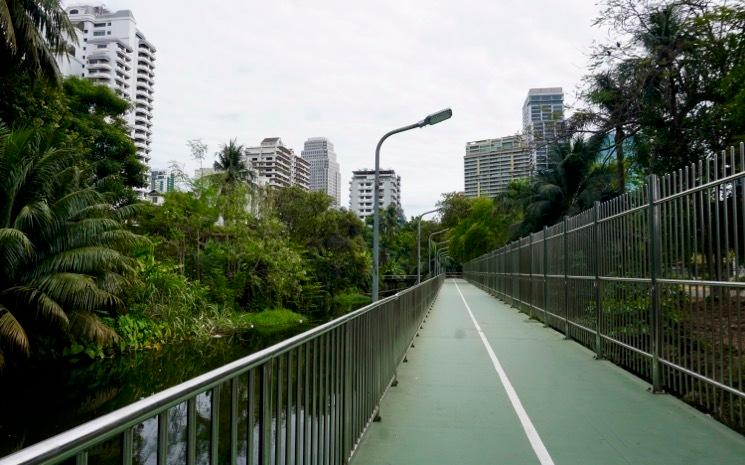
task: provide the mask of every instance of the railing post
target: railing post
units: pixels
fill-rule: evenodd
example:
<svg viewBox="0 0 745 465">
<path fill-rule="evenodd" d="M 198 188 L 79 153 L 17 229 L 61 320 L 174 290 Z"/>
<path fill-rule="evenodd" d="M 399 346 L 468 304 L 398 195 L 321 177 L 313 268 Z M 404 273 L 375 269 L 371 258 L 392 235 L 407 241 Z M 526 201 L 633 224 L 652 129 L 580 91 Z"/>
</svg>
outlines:
<svg viewBox="0 0 745 465">
<path fill-rule="evenodd" d="M 601 331 L 602 305 L 601 282 L 599 278 L 600 268 L 600 246 L 599 217 L 600 201 L 595 201 L 593 205 L 593 230 L 594 272 L 594 295 L 596 311 L 595 345 L 596 359 L 603 359 Z"/>
<path fill-rule="evenodd" d="M 343 407 L 344 422 L 343 425 L 343 455 L 343 463 L 347 463 L 349 457 L 352 449 L 354 440 L 352 437 L 352 384 L 353 380 L 352 365 L 352 345 L 353 341 L 352 332 L 352 322 L 345 323 L 344 352 Z"/>
<path fill-rule="evenodd" d="M 268 360 L 261 366 L 260 377 L 260 405 L 259 454 L 259 462 L 263 465 L 271 465 L 272 437 L 271 387 L 272 364 L 273 360 Z"/>
<path fill-rule="evenodd" d="M 564 216 L 563 221 L 562 237 L 563 243 L 563 258 L 564 280 L 563 279 L 564 287 L 564 311 L 565 315 L 564 334 L 565 339 L 570 339 L 569 332 L 569 308 L 568 285 L 568 220 L 567 216 Z"/>
<path fill-rule="evenodd" d="M 532 271 L 533 263 L 533 233 L 529 233 L 529 265 L 528 269 L 529 273 L 529 280 L 528 278 L 529 285 L 528 300 L 529 312 L 529 316 L 532 320 L 533 316 L 533 275 Z"/>
<path fill-rule="evenodd" d="M 515 259 L 514 255 L 515 247 L 515 243 L 518 241 L 513 241 L 510 246 L 510 249 L 508 265 L 510 269 L 510 286 L 511 306 L 517 309 L 517 301 L 515 289 Z"/>
<path fill-rule="evenodd" d="M 662 381 L 662 369 L 660 361 L 661 343 L 661 308 L 659 284 L 657 280 L 661 270 L 661 228 L 660 207 L 657 202 L 660 198 L 659 178 L 653 174 L 648 177 L 648 219 L 650 274 L 650 304 L 651 342 L 652 364 L 652 392 L 662 392 L 663 388 Z"/>
<path fill-rule="evenodd" d="M 548 249 L 547 244 L 548 232 L 548 227 L 544 225 L 543 230 L 543 301 L 544 319 L 543 323 L 544 327 L 548 327 L 548 312 L 547 308 L 548 304 L 548 276 L 547 278 L 548 270 Z"/>
</svg>

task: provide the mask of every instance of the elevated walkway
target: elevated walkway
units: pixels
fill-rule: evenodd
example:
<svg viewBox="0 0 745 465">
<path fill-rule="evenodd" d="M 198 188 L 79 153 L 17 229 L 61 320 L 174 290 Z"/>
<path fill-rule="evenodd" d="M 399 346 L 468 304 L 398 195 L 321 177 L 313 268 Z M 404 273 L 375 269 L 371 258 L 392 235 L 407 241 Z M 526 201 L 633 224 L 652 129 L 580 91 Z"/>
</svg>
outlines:
<svg viewBox="0 0 745 465">
<path fill-rule="evenodd" d="M 443 286 L 431 313 L 408 355 L 408 362 L 398 368 L 398 387 L 390 388 L 380 404 L 381 422 L 372 424 L 352 458 L 352 465 L 483 464 L 660 465 L 745 464 L 745 437 L 671 396 L 648 393 L 646 383 L 608 362 L 594 360 L 591 352 L 511 308 L 463 280 L 449 278 Z"/>
</svg>

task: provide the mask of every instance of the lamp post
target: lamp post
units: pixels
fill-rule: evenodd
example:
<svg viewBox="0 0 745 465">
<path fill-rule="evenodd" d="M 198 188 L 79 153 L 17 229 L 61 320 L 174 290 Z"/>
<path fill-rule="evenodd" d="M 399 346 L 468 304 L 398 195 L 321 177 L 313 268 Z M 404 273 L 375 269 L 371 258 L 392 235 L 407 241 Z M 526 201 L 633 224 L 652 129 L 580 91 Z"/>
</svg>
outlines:
<svg viewBox="0 0 745 465">
<path fill-rule="evenodd" d="M 443 250 L 438 250 L 439 246 L 443 245 L 444 244 L 449 244 L 450 240 L 451 239 L 449 239 L 438 242 L 432 242 L 435 258 L 435 263 L 439 263 L 438 261 L 442 253 L 449 253 L 449 250 L 447 246 L 442 249 Z M 440 270 L 436 270 L 438 275 Z"/>
<path fill-rule="evenodd" d="M 417 285 L 421 282 L 421 229 L 421 221 L 423 216 L 440 211 L 441 208 L 431 210 L 427 211 L 421 214 L 417 217 Z"/>
<path fill-rule="evenodd" d="M 399 128 L 388 132 L 381 138 L 377 145 L 375 155 L 375 170 L 373 194 L 373 254 L 372 297 L 373 302 L 378 301 L 379 291 L 379 197 L 379 172 L 380 150 L 383 142 L 392 135 L 413 129 L 436 124 L 449 119 L 452 115 L 452 110 L 448 108 L 427 116 L 422 121 Z"/>
<path fill-rule="evenodd" d="M 442 259 L 447 257 L 448 259 L 449 257 L 449 250 L 445 249 L 438 252 L 437 257 L 437 275 L 441 274 L 442 268 Z"/>
<path fill-rule="evenodd" d="M 432 277 L 431 276 L 432 268 L 432 259 L 431 255 L 432 249 L 432 238 L 435 236 L 445 232 L 449 230 L 451 228 L 447 228 L 440 230 L 430 234 L 428 238 L 428 276 Z"/>
</svg>

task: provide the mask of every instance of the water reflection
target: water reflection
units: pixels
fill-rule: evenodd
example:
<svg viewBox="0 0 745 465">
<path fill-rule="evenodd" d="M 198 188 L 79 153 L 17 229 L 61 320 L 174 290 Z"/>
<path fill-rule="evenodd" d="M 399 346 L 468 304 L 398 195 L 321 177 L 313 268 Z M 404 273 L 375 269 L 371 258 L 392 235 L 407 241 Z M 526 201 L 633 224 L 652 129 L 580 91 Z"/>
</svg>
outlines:
<svg viewBox="0 0 745 465">
<path fill-rule="evenodd" d="M 0 457 L 30 445 L 227 363 L 280 341 L 307 328 L 298 328 L 293 330 L 269 334 L 250 333 L 235 337 L 168 346 L 159 352 L 149 351 L 94 362 L 59 360 L 4 373 L 0 379 Z M 185 402 L 170 409 L 168 426 L 168 463 L 186 463 L 186 428 L 187 408 Z M 157 419 L 152 418 L 134 428 L 135 463 L 156 465 L 157 461 Z M 211 398 L 208 392 L 197 397 L 197 463 L 208 463 L 210 454 Z M 90 464 L 118 463 L 121 456 L 120 438 L 92 450 Z M 229 406 L 229 389 L 225 387 L 220 397 L 221 423 L 226 419 Z M 247 383 L 242 383 L 241 390 L 242 418 L 247 410 Z M 220 454 L 229 453 L 228 444 L 221 444 Z M 245 422 L 238 437 L 247 438 Z M 245 464 L 246 449 L 245 444 L 240 449 Z"/>
</svg>

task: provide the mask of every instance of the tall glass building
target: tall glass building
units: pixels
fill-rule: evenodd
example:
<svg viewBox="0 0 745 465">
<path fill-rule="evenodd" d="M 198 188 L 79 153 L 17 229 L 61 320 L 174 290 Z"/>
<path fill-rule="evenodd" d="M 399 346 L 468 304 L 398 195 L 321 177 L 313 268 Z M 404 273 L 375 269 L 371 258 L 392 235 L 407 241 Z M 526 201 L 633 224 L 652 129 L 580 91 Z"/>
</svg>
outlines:
<svg viewBox="0 0 745 465">
<path fill-rule="evenodd" d="M 563 90 L 559 87 L 554 88 L 536 88 L 530 89 L 523 106 L 523 130 L 532 151 L 532 170 L 534 174 L 551 166 L 551 158 L 552 144 L 561 138 L 564 128 L 564 113 Z"/>
<path fill-rule="evenodd" d="M 304 148 L 301 153 L 302 158 L 308 162 L 310 166 L 310 188 L 311 190 L 324 192 L 333 198 L 333 206 L 340 207 L 341 199 L 341 181 L 340 170 L 333 143 L 324 137 L 313 137 L 306 140 L 304 144 Z"/>
</svg>

